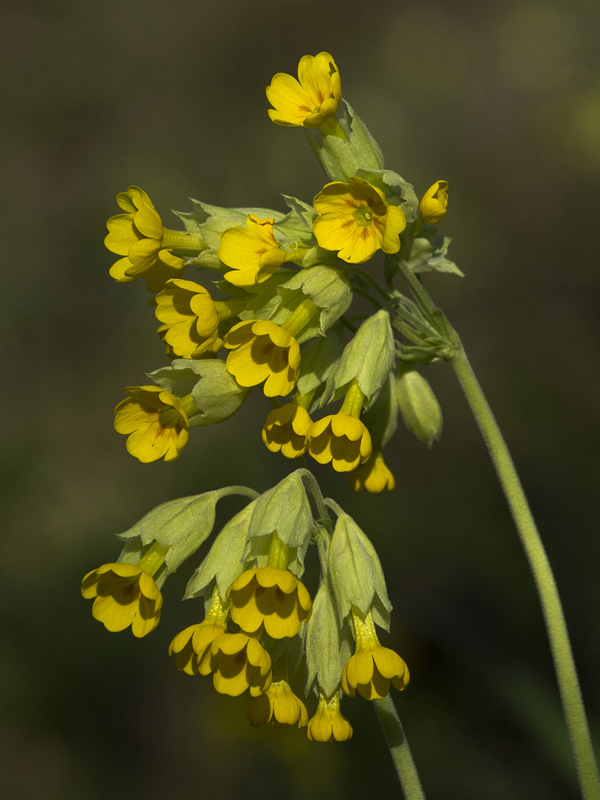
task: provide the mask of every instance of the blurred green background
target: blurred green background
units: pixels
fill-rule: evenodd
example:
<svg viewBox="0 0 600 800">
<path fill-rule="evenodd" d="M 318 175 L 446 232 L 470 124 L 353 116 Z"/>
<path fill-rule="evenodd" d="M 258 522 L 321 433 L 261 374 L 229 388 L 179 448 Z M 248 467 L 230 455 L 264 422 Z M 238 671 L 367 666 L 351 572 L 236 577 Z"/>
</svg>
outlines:
<svg viewBox="0 0 600 800">
<path fill-rule="evenodd" d="M 361 698 L 343 704 L 356 732 L 348 745 L 310 745 L 299 730 L 250 729 L 245 720 L 245 700 L 217 696 L 208 680 L 178 674 L 165 652 L 174 633 L 199 619 L 200 604 L 178 602 L 198 556 L 167 583 L 162 623 L 144 640 L 104 631 L 78 593 L 83 573 L 116 557 L 120 547 L 114 538 L 159 502 L 237 482 L 265 491 L 295 465 L 263 448 L 259 430 L 270 405 L 257 391 L 234 419 L 211 429 L 196 429 L 178 462 L 142 465 L 126 453 L 124 438 L 112 431 L 113 410 L 127 385 L 145 383 L 144 373 L 167 363 L 143 281 L 117 286 L 107 274 L 114 257 L 103 248 L 104 221 L 118 210 L 113 197 L 132 182 L 146 188 L 167 226 L 179 227 L 168 208 L 188 209 L 188 195 L 219 205 L 283 207 L 280 192 L 310 200 L 326 181 L 301 132 L 269 123 L 264 89 L 277 71 L 294 73 L 300 56 L 329 50 L 340 68 L 344 93 L 383 147 L 388 166 L 413 182 L 419 194 L 440 177 L 450 181 L 450 210 L 442 231 L 456 237 L 450 252 L 467 277 L 431 275 L 426 284 L 458 330 L 512 450 L 555 569 L 592 725 L 598 735 L 600 697 L 598 488 L 599 298 L 597 227 L 600 210 L 600 6 L 596 0 L 522 2 L 458 0 L 431 1 L 281 0 L 127 0 L 4 0 L 1 15 L 2 298 L 4 443 L 1 460 L 4 521 L 0 541 L 0 768 L 6 800 L 126 798 L 348 798 L 397 794 L 395 777 L 374 712 Z M 395 696 L 429 800 L 570 800 L 579 797 L 545 634 L 529 571 L 481 438 L 448 364 L 426 369 L 443 407 L 446 424 L 441 442 L 430 453 L 402 427 L 387 450 L 398 488 L 384 496 L 352 495 L 344 477 L 317 467 L 318 480 L 370 534 L 383 560 L 394 606 L 392 635 L 382 637 L 407 659 L 413 678 L 407 692 Z M 220 522 L 241 507 L 231 500 L 222 502 Z"/>
</svg>

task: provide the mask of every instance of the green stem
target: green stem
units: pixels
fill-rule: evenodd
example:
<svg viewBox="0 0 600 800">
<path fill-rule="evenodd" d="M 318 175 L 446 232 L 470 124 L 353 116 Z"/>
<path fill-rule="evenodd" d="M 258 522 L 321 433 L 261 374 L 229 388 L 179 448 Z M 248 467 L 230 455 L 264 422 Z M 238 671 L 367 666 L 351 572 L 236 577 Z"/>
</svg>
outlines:
<svg viewBox="0 0 600 800">
<path fill-rule="evenodd" d="M 566 625 L 557 588 L 550 565 L 509 452 L 492 412 L 474 374 L 464 351 L 461 346 L 454 361 L 454 368 L 487 445 L 508 503 L 535 580 L 543 611 L 562 700 L 563 707 L 583 797 L 587 800 L 600 800 L 600 782 Z"/>
<path fill-rule="evenodd" d="M 381 723 L 404 795 L 406 800 L 425 800 L 425 798 L 409 746 L 407 741 L 395 706 L 389 694 L 381 699 L 373 700 L 374 707 Z"/>
</svg>

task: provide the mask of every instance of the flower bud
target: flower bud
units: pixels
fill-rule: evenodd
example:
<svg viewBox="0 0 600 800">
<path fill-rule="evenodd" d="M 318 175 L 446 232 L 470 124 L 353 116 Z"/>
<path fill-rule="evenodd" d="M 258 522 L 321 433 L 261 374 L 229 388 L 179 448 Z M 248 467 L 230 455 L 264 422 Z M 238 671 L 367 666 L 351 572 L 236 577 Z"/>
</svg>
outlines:
<svg viewBox="0 0 600 800">
<path fill-rule="evenodd" d="M 442 412 L 439 404 L 429 384 L 421 374 L 411 367 L 401 366 L 397 381 L 397 394 L 399 409 L 409 430 L 413 433 L 430 449 L 435 441 L 439 440 L 442 430 Z"/>
<path fill-rule="evenodd" d="M 422 222 L 432 225 L 436 225 L 447 215 L 448 198 L 447 191 L 449 185 L 447 181 L 440 180 L 433 184 L 424 195 L 419 206 L 419 216 Z"/>
</svg>

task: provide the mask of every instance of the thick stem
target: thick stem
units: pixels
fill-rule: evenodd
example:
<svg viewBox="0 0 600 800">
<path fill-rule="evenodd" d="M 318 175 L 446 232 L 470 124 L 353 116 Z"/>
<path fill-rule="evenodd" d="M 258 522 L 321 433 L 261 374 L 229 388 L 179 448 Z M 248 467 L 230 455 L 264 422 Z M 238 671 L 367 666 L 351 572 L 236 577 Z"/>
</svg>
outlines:
<svg viewBox="0 0 600 800">
<path fill-rule="evenodd" d="M 404 795 L 406 800 L 425 800 L 425 798 L 411 752 L 394 704 L 389 694 L 381 699 L 373 700 L 374 707 L 381 723 Z"/>
<path fill-rule="evenodd" d="M 462 346 L 454 361 L 454 368 L 487 445 L 508 503 L 535 580 L 543 611 L 579 780 L 583 797 L 587 800 L 600 800 L 600 782 L 566 625 L 557 588 L 550 565 L 509 452 L 492 412 L 474 374 Z"/>
</svg>

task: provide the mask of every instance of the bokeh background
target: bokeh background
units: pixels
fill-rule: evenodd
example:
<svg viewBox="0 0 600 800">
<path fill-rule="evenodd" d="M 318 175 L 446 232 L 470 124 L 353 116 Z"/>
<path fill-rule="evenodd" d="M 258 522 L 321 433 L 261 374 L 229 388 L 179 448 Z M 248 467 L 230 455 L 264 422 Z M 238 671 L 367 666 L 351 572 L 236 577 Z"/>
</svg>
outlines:
<svg viewBox="0 0 600 800">
<path fill-rule="evenodd" d="M 256 392 L 235 418 L 213 429 L 197 429 L 177 463 L 142 465 L 128 455 L 111 422 L 124 385 L 145 383 L 144 373 L 167 363 L 143 281 L 118 286 L 107 275 L 113 258 L 102 246 L 105 219 L 118 211 L 113 196 L 133 182 L 147 189 L 167 225 L 179 226 L 169 208 L 188 209 L 188 195 L 219 205 L 283 208 L 280 192 L 311 200 L 325 180 L 301 132 L 269 123 L 264 88 L 276 71 L 294 72 L 302 54 L 331 51 L 341 70 L 344 93 L 382 145 L 388 165 L 413 182 L 419 194 L 440 177 L 450 181 L 450 211 L 442 230 L 455 237 L 451 252 L 467 277 L 431 275 L 426 284 L 458 330 L 509 442 L 555 568 L 596 741 L 600 708 L 598 465 L 600 129 L 600 7 L 596 0 L 366 2 L 354 0 L 101 0 L 3 0 L 0 25 L 2 253 L 2 525 L 0 541 L 0 770 L 6 800 L 126 798 L 340 798 L 394 796 L 395 777 L 374 712 L 361 698 L 343 704 L 356 732 L 347 745 L 310 745 L 298 730 L 251 729 L 245 719 L 245 700 L 217 696 L 208 680 L 178 674 L 165 652 L 174 633 L 199 618 L 199 604 L 178 602 L 198 556 L 166 584 L 164 617 L 156 632 L 142 641 L 104 631 L 79 595 L 79 580 L 90 568 L 115 558 L 120 546 L 114 538 L 159 502 L 237 482 L 265 491 L 295 465 L 264 450 L 258 434 L 269 403 Z M 405 657 L 414 676 L 406 692 L 395 696 L 428 797 L 434 800 L 572 800 L 578 793 L 543 624 L 528 568 L 488 457 L 449 365 L 426 368 L 444 409 L 444 436 L 430 453 L 402 427 L 388 450 L 398 488 L 384 496 L 355 495 L 332 469 L 315 469 L 325 488 L 364 526 L 382 556 L 395 609 L 389 643 Z M 223 501 L 220 523 L 241 506 Z"/>
</svg>

